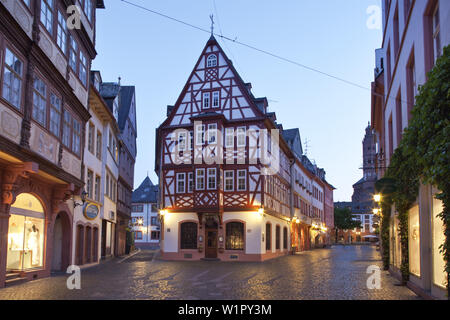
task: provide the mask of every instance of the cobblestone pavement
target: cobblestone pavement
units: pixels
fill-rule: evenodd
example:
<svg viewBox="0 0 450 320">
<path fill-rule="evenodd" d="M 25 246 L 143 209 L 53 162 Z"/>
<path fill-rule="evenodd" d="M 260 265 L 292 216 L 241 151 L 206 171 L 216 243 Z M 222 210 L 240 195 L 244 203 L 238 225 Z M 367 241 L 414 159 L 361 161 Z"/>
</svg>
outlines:
<svg viewBox="0 0 450 320">
<path fill-rule="evenodd" d="M 159 260 L 157 251 L 144 250 L 126 260 L 113 259 L 81 272 L 81 290 L 68 290 L 66 286 L 67 275 L 63 274 L 7 288 L 0 289 L 0 299 L 185 299 L 271 299 L 280 300 L 303 299 L 419 299 L 416 295 L 406 287 L 397 286 L 398 281 L 392 277 L 385 271 L 381 271 L 381 289 L 367 290 L 366 282 L 370 274 L 365 273 L 369 265 L 382 266 L 380 256 L 373 246 L 335 246 L 330 248 L 313 250 L 260 263 L 193 261 L 173 262 Z"/>
</svg>

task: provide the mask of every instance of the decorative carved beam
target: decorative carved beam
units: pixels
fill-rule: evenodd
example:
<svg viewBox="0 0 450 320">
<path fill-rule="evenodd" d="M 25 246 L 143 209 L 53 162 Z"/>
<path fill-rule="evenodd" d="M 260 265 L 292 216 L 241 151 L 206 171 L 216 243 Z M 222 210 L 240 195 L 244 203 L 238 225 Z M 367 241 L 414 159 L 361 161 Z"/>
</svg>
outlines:
<svg viewBox="0 0 450 320">
<path fill-rule="evenodd" d="M 34 162 L 27 162 L 20 165 L 13 165 L 9 167 L 3 171 L 2 186 L 2 198 L 3 204 L 12 205 L 14 198 L 13 191 L 19 177 L 28 178 L 30 173 L 37 173 L 39 169 L 39 165 Z"/>
</svg>

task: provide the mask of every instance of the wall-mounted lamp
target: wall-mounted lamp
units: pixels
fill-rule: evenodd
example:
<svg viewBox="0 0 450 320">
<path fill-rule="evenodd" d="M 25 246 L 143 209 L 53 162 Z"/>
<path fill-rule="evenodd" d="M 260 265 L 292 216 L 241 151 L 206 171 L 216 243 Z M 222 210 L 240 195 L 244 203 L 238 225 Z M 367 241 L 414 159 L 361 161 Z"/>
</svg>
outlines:
<svg viewBox="0 0 450 320">
<path fill-rule="evenodd" d="M 373 210 L 373 214 L 376 215 L 379 213 L 379 209 L 378 208 L 374 208 Z"/>
<path fill-rule="evenodd" d="M 87 192 L 83 190 L 81 194 L 81 197 L 82 203 L 77 203 L 74 198 L 73 200 L 74 204 L 74 209 L 78 206 L 83 206 L 85 204 L 86 200 Z"/>
<path fill-rule="evenodd" d="M 262 205 L 261 206 L 258 210 L 258 214 L 262 217 L 264 214 L 264 209 Z"/>
<path fill-rule="evenodd" d="M 374 201 L 379 203 L 381 200 L 381 194 L 375 194 L 373 198 L 374 198 Z"/>
</svg>

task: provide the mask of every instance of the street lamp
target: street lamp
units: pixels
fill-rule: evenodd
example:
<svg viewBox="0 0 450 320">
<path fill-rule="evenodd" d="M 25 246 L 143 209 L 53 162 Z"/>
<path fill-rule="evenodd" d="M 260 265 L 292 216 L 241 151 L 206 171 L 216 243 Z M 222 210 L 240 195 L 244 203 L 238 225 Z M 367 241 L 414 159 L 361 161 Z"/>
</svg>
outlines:
<svg viewBox="0 0 450 320">
<path fill-rule="evenodd" d="M 379 213 L 379 209 L 378 208 L 374 208 L 373 210 L 373 214 L 376 215 Z"/>
<path fill-rule="evenodd" d="M 258 214 L 262 217 L 264 214 L 264 209 L 262 205 L 261 206 L 258 210 Z"/>
<path fill-rule="evenodd" d="M 381 194 L 375 194 L 374 197 L 374 201 L 378 203 L 381 202 Z"/>
</svg>

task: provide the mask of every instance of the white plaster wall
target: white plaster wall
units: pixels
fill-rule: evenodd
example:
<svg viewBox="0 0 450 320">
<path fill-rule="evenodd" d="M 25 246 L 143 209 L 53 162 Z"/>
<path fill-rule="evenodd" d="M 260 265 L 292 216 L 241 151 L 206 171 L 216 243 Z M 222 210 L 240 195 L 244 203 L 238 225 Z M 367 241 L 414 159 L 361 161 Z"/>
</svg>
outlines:
<svg viewBox="0 0 450 320">
<path fill-rule="evenodd" d="M 161 249 L 165 252 L 178 252 L 178 245 L 179 223 L 180 221 L 189 220 L 197 221 L 198 223 L 198 218 L 196 213 L 191 212 L 187 213 L 169 213 L 171 212 L 165 214 L 164 219 L 164 241 L 161 241 Z M 166 231 L 170 228 L 170 232 Z"/>
<path fill-rule="evenodd" d="M 386 34 L 383 43 L 383 49 L 386 54 L 389 42 L 390 43 L 391 59 L 390 63 L 392 76 L 392 86 L 391 90 L 386 92 L 387 98 L 385 109 L 385 124 L 386 131 L 385 140 L 386 150 L 389 150 L 389 139 L 388 132 L 390 115 L 392 114 L 393 144 L 394 149 L 398 146 L 399 142 L 396 135 L 397 130 L 396 107 L 396 96 L 400 89 L 403 102 L 401 115 L 402 119 L 402 129 L 408 126 L 407 93 L 407 75 L 406 70 L 412 49 L 414 49 L 416 80 L 416 85 L 422 85 L 426 82 L 425 64 L 424 21 L 424 16 L 428 1 L 422 0 L 415 2 L 403 45 L 401 43 L 405 27 L 404 6 L 404 1 L 392 0 L 391 9 L 388 17 Z M 446 0 L 439 0 L 440 20 L 440 27 L 441 47 L 443 48 L 450 44 L 450 1 Z M 398 64 L 396 67 L 396 58 L 394 50 L 393 19 L 397 2 L 399 7 L 399 56 Z M 385 89 L 389 90 L 387 79 L 387 62 L 385 62 Z M 389 164 L 389 152 L 385 152 Z"/>
<path fill-rule="evenodd" d="M 262 238 L 261 234 L 262 230 L 262 224 L 263 218 L 256 212 L 225 212 L 223 216 L 223 222 L 225 223 L 230 220 L 240 220 L 245 221 L 245 228 L 246 226 L 245 235 L 245 254 L 258 254 L 262 253 Z"/>
</svg>

